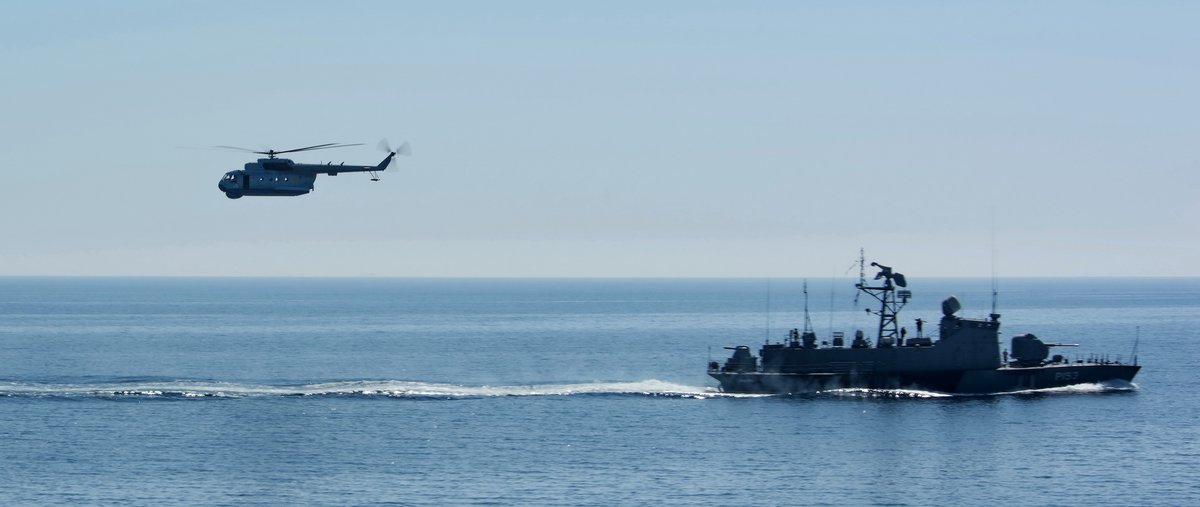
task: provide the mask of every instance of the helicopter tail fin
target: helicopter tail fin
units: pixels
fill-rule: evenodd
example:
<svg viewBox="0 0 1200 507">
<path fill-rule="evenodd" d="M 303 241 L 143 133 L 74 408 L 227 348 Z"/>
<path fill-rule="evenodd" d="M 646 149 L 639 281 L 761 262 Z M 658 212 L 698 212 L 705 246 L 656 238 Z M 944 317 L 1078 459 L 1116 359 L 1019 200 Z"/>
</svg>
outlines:
<svg viewBox="0 0 1200 507">
<path fill-rule="evenodd" d="M 392 160 L 396 154 L 394 153 L 389 153 L 375 168 L 376 171 L 382 171 L 386 169 L 390 164 Z"/>
</svg>

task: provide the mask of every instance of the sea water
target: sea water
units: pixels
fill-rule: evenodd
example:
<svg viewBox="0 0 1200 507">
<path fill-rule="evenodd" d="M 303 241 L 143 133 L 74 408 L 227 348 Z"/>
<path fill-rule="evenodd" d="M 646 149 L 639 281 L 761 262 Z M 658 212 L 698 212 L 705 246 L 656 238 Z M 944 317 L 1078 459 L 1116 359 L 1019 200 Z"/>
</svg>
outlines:
<svg viewBox="0 0 1200 507">
<path fill-rule="evenodd" d="M 1054 350 L 1071 358 L 1100 356 L 1140 363 L 1144 368 L 1132 384 L 1092 385 L 1006 395 L 954 396 L 931 392 L 846 390 L 802 396 L 722 395 L 705 373 L 707 361 L 727 358 L 726 346 L 777 341 L 805 323 L 802 280 L 0 278 L 0 505 L 988 505 L 1200 505 L 1197 359 L 1200 355 L 1200 279 L 1001 279 L 997 304 L 1004 337 L 1031 331 L 1046 341 L 1082 345 Z M 852 280 L 808 280 L 809 321 L 822 341 L 833 331 L 874 333 L 873 299 L 854 300 Z M 992 311 L 991 281 L 972 279 L 913 280 L 914 298 L 899 317 L 911 337 L 917 316 L 936 323 L 942 298 L 954 293 L 964 302 L 963 316 L 983 318 Z"/>
</svg>

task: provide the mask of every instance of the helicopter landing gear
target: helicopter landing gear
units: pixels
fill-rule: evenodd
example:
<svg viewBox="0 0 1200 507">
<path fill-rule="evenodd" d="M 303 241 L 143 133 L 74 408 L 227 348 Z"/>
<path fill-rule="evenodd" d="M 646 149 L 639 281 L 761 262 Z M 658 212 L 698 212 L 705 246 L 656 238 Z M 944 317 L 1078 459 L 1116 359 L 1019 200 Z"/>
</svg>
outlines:
<svg viewBox="0 0 1200 507">
<path fill-rule="evenodd" d="M 237 199 L 242 197 L 242 194 L 238 193 L 230 192 L 226 192 L 225 195 L 230 199 Z"/>
</svg>

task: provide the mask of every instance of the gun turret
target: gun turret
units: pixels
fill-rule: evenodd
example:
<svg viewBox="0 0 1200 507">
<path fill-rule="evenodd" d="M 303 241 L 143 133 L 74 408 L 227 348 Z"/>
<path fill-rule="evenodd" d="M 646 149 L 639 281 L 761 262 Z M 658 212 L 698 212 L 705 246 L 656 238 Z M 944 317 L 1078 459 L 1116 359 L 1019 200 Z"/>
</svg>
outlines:
<svg viewBox="0 0 1200 507">
<path fill-rule="evenodd" d="M 753 372 L 757 370 L 757 358 L 752 355 L 748 346 L 742 345 L 734 347 L 723 347 L 726 349 L 734 350 L 733 354 L 726 362 L 722 371 L 743 373 L 746 372 Z"/>
<path fill-rule="evenodd" d="M 1079 344 L 1051 343 L 1045 343 L 1032 334 L 1015 335 L 1011 341 L 1011 345 L 1012 351 L 1011 355 L 1013 362 L 1016 366 L 1037 366 L 1043 363 L 1048 356 L 1050 347 L 1075 347 Z"/>
</svg>

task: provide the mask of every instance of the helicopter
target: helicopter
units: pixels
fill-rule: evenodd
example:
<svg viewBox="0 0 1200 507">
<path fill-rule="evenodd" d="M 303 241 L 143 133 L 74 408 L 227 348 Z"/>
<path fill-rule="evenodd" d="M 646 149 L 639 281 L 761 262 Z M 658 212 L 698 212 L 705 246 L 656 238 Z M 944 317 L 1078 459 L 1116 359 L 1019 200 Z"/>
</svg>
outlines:
<svg viewBox="0 0 1200 507">
<path fill-rule="evenodd" d="M 218 184 L 218 188 L 230 199 L 238 199 L 244 196 L 295 196 L 307 194 L 313 190 L 316 177 L 320 174 L 335 176 L 340 173 L 357 172 L 369 173 L 372 181 L 380 181 L 379 172 L 386 170 L 396 155 L 410 155 L 411 151 L 407 142 L 392 150 L 385 140 L 378 143 L 381 149 L 389 153 L 378 165 L 351 165 L 327 163 L 323 164 L 310 164 L 298 163 L 286 158 L 277 158 L 277 155 L 308 151 L 355 146 L 359 146 L 363 143 L 352 144 L 328 143 L 293 149 L 259 151 L 231 146 L 215 146 L 221 148 L 241 151 L 268 156 L 245 164 L 243 169 L 227 172 Z"/>
</svg>

